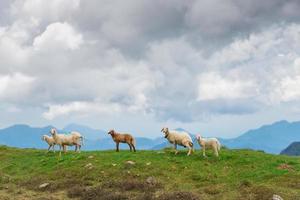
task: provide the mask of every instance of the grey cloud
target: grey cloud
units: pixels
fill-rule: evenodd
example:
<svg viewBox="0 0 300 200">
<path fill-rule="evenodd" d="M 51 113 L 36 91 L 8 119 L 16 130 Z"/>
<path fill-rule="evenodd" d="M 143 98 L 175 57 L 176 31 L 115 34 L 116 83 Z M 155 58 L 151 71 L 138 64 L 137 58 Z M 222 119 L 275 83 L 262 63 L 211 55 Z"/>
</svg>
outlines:
<svg viewBox="0 0 300 200">
<path fill-rule="evenodd" d="M 6 2 L 0 19 L 11 19 L 0 21 L 0 24 L 6 23 L 8 32 L 4 36 L 0 34 L 0 68 L 2 75 L 20 73 L 34 78 L 32 88 L 28 89 L 30 98 L 22 99 L 13 95 L 15 99 L 2 101 L 26 108 L 28 106 L 43 109 L 48 105 L 69 105 L 68 109 L 72 109 L 71 102 L 91 102 L 86 104 L 89 108 L 95 105 L 119 104 L 123 108 L 127 107 L 156 116 L 160 120 L 173 120 L 188 122 L 200 119 L 206 114 L 244 114 L 256 112 L 264 106 L 263 100 L 239 98 L 235 99 L 213 99 L 209 101 L 197 101 L 198 74 L 217 70 L 221 77 L 228 77 L 232 79 L 229 83 L 235 83 L 235 78 L 245 79 L 250 78 L 257 82 L 258 77 L 263 78 L 283 63 L 290 66 L 296 55 L 281 61 L 273 56 L 278 54 L 264 46 L 257 48 L 248 37 L 266 31 L 268 36 L 272 30 L 271 26 L 290 26 L 291 22 L 298 23 L 300 18 L 296 10 L 300 5 L 298 1 L 293 0 L 285 1 L 274 0 L 258 1 L 222 1 L 218 0 L 202 1 L 95 1 L 81 1 L 78 7 L 61 9 L 52 15 L 46 15 L 42 12 L 29 13 L 28 11 L 13 14 L 8 11 L 10 7 Z M 77 36 L 82 36 L 82 42 L 63 44 L 67 39 L 72 38 L 72 31 L 63 40 L 55 39 L 56 34 L 50 35 L 47 42 L 34 43 L 35 39 L 43 34 L 51 24 L 68 24 Z M 289 40 L 279 44 L 280 53 L 290 53 L 289 42 L 294 41 L 292 45 L 293 50 L 299 49 L 296 40 Z M 259 92 L 263 91 L 270 92 L 273 88 L 271 77 L 257 84 Z M 271 40 L 275 43 L 285 35 L 281 35 L 277 39 L 260 36 L 262 42 Z M 230 44 L 237 44 L 235 50 L 231 49 Z M 247 54 L 236 58 L 239 52 Z M 37 18 L 38 22 L 30 21 L 31 18 Z M 279 83 L 279 75 L 273 74 Z M 285 75 L 292 74 L 288 69 Z M 21 0 L 17 4 L 22 8 Z M 269 45 L 277 48 L 276 44 Z M 250 53 L 248 48 L 250 43 Z"/>
</svg>

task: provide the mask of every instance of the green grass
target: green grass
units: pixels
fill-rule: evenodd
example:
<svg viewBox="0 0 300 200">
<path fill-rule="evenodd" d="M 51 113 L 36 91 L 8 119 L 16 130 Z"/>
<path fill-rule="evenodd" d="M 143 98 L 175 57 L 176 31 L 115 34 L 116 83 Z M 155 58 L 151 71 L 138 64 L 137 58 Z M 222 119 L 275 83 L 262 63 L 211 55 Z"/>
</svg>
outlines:
<svg viewBox="0 0 300 200">
<path fill-rule="evenodd" d="M 247 150 L 232 150 L 222 149 L 220 157 L 215 159 L 210 151 L 207 158 L 203 158 L 199 150 L 189 157 L 186 156 L 186 151 L 182 151 L 176 156 L 172 150 L 152 151 L 140 151 L 133 153 L 125 150 L 120 152 L 108 151 L 97 151 L 76 153 L 70 152 L 59 157 L 57 153 L 47 153 L 43 150 L 10 148 L 0 145 L 0 199 L 124 199 L 225 199 L 257 199 L 261 200 L 270 198 L 273 194 L 277 194 L 284 198 L 293 200 L 300 199 L 300 158 L 266 154 L 262 152 Z M 50 183 L 48 187 L 39 190 L 39 185 L 43 183 Z M 124 163 L 129 160 L 134 161 L 134 166 Z M 145 181 L 150 177 L 154 177 L 153 182 Z M 92 167 L 87 167 L 90 162 Z"/>
</svg>

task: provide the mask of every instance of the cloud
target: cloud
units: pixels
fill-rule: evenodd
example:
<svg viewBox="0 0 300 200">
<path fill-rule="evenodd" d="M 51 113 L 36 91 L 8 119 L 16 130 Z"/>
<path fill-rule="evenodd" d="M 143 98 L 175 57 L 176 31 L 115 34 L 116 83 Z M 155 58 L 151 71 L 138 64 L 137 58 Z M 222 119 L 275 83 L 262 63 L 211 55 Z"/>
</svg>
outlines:
<svg viewBox="0 0 300 200">
<path fill-rule="evenodd" d="M 256 86 L 257 85 L 250 80 L 240 80 L 237 76 L 236 79 L 224 78 L 219 75 L 220 74 L 212 73 L 207 73 L 205 74 L 201 74 L 199 78 L 198 96 L 198 100 L 201 101 L 205 100 L 206 101 L 218 99 L 243 99 L 252 97 L 256 95 L 257 95 Z"/>
<path fill-rule="evenodd" d="M 47 2 L 39 0 L 16 1 L 1 8 L 0 49 L 1 98 L 3 103 L 24 110 L 33 108 L 39 111 L 37 119 L 42 115 L 46 119 L 62 119 L 66 121 L 73 116 L 83 116 L 87 119 L 96 120 L 89 117 L 89 113 L 107 114 L 111 110 L 124 118 L 128 115 L 150 116 L 159 121 L 170 121 L 189 123 L 211 116 L 235 115 L 245 115 L 290 103 L 298 105 L 299 95 L 295 87 L 299 84 L 300 27 L 299 23 L 300 17 L 295 8 L 299 7 L 299 2 L 293 0 L 285 1 L 273 0 L 244 2 L 215 0 L 207 1 L 141 1 L 135 0 L 125 1 L 103 1 L 55 0 Z M 21 89 L 20 93 L 16 92 L 16 88 Z"/>
<path fill-rule="evenodd" d="M 33 46 L 36 50 L 43 50 L 59 49 L 74 50 L 78 49 L 83 42 L 83 39 L 81 34 L 76 32 L 72 26 L 67 23 L 62 23 L 56 22 L 58 23 L 53 23 L 47 26 L 46 30 L 40 35 L 35 38 L 34 37 Z"/>
<path fill-rule="evenodd" d="M 58 0 L 46 1 L 46 2 L 42 0 L 16 0 L 11 5 L 10 9 L 10 13 L 18 18 L 23 18 L 34 19 L 38 21 L 38 23 L 49 23 L 62 20 L 68 17 L 75 11 L 79 9 L 80 1 L 81 0 Z"/>
<path fill-rule="evenodd" d="M 120 109 L 118 105 L 107 104 L 103 104 L 88 102 L 70 102 L 72 103 L 63 104 L 49 105 L 49 109 L 48 111 L 43 113 L 43 117 L 49 120 L 51 120 L 57 117 L 58 117 L 66 115 L 70 115 L 74 114 L 79 115 L 98 113 L 103 114 L 112 114 L 116 112 L 119 112 Z"/>
<path fill-rule="evenodd" d="M 17 73 L 16 74 L 8 75 L 0 75 L 0 100 L 3 101 L 7 100 L 11 102 L 15 102 L 18 101 L 18 98 L 27 98 L 30 93 L 30 91 L 32 88 L 35 78 L 23 74 Z"/>
</svg>

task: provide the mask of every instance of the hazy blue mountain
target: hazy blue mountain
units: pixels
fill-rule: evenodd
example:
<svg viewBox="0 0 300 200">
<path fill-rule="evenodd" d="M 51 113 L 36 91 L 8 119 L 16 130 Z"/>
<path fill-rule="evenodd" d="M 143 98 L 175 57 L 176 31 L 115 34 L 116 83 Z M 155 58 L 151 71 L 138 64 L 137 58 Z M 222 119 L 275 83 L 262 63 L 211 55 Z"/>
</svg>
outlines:
<svg viewBox="0 0 300 200">
<path fill-rule="evenodd" d="M 0 144 L 5 145 L 23 148 L 46 148 L 49 146 L 41 139 L 44 134 L 50 135 L 49 132 L 53 126 L 40 127 L 31 127 L 27 125 L 14 125 L 7 128 L 0 129 Z M 101 130 L 93 129 L 87 126 L 76 124 L 71 124 L 66 126 L 63 130 L 59 130 L 60 133 L 67 133 L 71 131 L 78 131 L 85 137 L 84 143 L 83 150 L 100 150 L 115 149 L 115 144 L 110 135 L 107 134 L 107 131 Z M 150 149 L 157 144 L 162 141 L 159 139 L 151 139 L 143 137 L 136 137 L 136 149 Z M 128 144 L 120 144 L 120 149 L 129 149 Z M 70 147 L 69 149 L 74 149 L 74 147 Z"/>
<path fill-rule="evenodd" d="M 257 129 L 250 130 L 238 137 L 231 139 L 224 139 L 220 138 L 221 143 L 229 148 L 248 148 L 258 150 L 264 150 L 265 152 L 278 154 L 279 153 L 290 144 L 295 141 L 300 141 L 300 122 L 294 122 L 280 121 L 273 124 L 263 126 Z M 15 125 L 7 128 L 0 129 L 0 144 L 17 147 L 25 148 L 47 148 L 47 144 L 41 140 L 42 134 L 49 134 L 49 130 L 54 126 L 38 127 L 31 127 L 27 125 Z M 73 130 L 80 131 L 85 138 L 85 145 L 83 146 L 83 150 L 94 150 L 115 149 L 115 144 L 106 131 L 102 130 L 93 129 L 86 126 L 75 124 L 70 124 L 64 128 L 61 132 L 69 132 Z M 172 146 L 163 136 L 163 133 L 162 136 L 155 139 L 151 139 L 143 137 L 136 137 L 137 149 L 160 149 Z M 194 139 L 194 135 L 190 134 L 193 140 L 195 149 L 200 147 Z M 128 144 L 123 144 L 119 147 L 123 149 L 128 149 Z M 179 131 L 185 131 L 184 129 L 178 128 Z"/>
<path fill-rule="evenodd" d="M 31 127 L 27 125 L 23 125 L 19 124 L 21 125 L 14 125 L 10 127 L 3 129 L 0 130 L 0 144 L 17 147 L 26 148 L 45 148 L 48 146 L 41 139 L 43 134 L 49 134 L 49 130 L 54 126 L 48 126 L 40 128 L 37 128 Z"/>
<path fill-rule="evenodd" d="M 300 156 L 300 142 L 294 142 L 292 143 L 286 148 L 282 151 L 281 152 L 280 154 L 285 155 L 296 156 Z"/>
<path fill-rule="evenodd" d="M 72 123 L 63 128 L 63 131 L 70 132 L 75 130 L 81 133 L 86 139 L 91 140 L 96 140 L 104 138 L 106 138 L 110 135 L 107 134 L 107 131 L 94 129 L 87 126 L 76 124 Z"/>
<path fill-rule="evenodd" d="M 266 125 L 254 130 L 250 130 L 238 137 L 233 139 L 220 139 L 222 144 L 230 148 L 248 148 L 258 150 L 262 150 L 269 153 L 273 153 L 278 154 L 286 147 L 290 144 L 295 141 L 300 141 L 300 122 L 294 122 L 280 121 L 270 125 Z"/>
</svg>

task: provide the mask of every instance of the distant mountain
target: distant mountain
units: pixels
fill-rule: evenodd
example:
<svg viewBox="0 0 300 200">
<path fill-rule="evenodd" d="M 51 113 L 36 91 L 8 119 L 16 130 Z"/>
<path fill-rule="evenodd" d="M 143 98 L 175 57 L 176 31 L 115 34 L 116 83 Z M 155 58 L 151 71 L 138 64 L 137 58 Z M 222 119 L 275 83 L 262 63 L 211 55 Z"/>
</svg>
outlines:
<svg viewBox="0 0 300 200">
<path fill-rule="evenodd" d="M 238 137 L 233 139 L 220 139 L 222 144 L 230 148 L 248 148 L 256 150 L 262 150 L 269 153 L 279 154 L 281 150 L 288 146 L 290 144 L 295 141 L 300 141 L 300 122 L 294 122 L 280 121 L 270 125 L 266 125 L 254 130 L 250 130 Z"/>
<path fill-rule="evenodd" d="M 230 139 L 224 139 L 220 138 L 221 143 L 227 147 L 235 149 L 241 148 L 245 148 L 257 150 L 262 150 L 268 153 L 278 154 L 291 143 L 295 141 L 300 141 L 300 122 L 294 122 L 280 121 L 273 124 L 263 126 L 257 129 L 250 130 L 236 138 Z M 49 134 L 49 130 L 54 126 L 48 126 L 39 128 L 37 127 L 31 127 L 27 125 L 15 125 L 4 129 L 0 129 L 0 144 L 17 147 L 26 148 L 47 148 L 47 144 L 41 140 L 42 134 Z M 85 144 L 82 149 L 85 150 L 96 150 L 115 149 L 115 144 L 111 138 L 107 133 L 107 131 L 94 129 L 87 126 L 75 124 L 71 124 L 59 131 L 61 132 L 69 132 L 75 130 L 80 132 L 85 138 Z M 154 150 L 172 146 L 164 137 L 159 137 L 155 139 L 151 139 L 143 137 L 136 137 L 137 149 L 154 149 Z M 120 148 L 124 149 L 128 149 L 128 144 L 121 144 Z M 200 148 L 196 141 L 193 141 L 196 149 Z M 184 129 L 178 128 L 177 131 L 185 131 Z M 194 140 L 195 136 L 189 133 Z"/>
<path fill-rule="evenodd" d="M 3 129 L 0 130 L 0 144 L 17 147 L 24 148 L 45 148 L 48 146 L 41 139 L 43 134 L 49 134 L 49 130 L 54 126 L 48 126 L 40 128 L 34 128 L 27 125 L 24 125 L 20 124 L 18 125 L 14 125 L 10 127 Z"/>
<path fill-rule="evenodd" d="M 280 154 L 285 155 L 296 156 L 300 156 L 300 142 L 294 142 L 291 144 L 286 148 L 282 151 L 281 152 Z"/>
<path fill-rule="evenodd" d="M 70 132 L 75 130 L 83 134 L 86 139 L 91 140 L 96 140 L 104 138 L 106 138 L 110 135 L 107 134 L 107 131 L 101 130 L 93 129 L 87 126 L 76 124 L 72 123 L 63 128 L 63 131 Z"/>
<path fill-rule="evenodd" d="M 50 135 L 49 132 L 53 126 L 40 127 L 31 127 L 27 125 L 14 125 L 4 129 L 0 129 L 0 144 L 10 146 L 24 148 L 46 148 L 49 146 L 41 139 L 44 134 Z M 93 129 L 87 126 L 76 124 L 70 124 L 58 132 L 62 133 L 66 133 L 72 131 L 77 131 L 81 133 L 84 137 L 84 145 L 81 150 L 100 150 L 115 149 L 115 144 L 110 135 L 107 134 L 107 131 L 101 130 Z M 154 146 L 162 142 L 164 138 L 151 139 L 143 137 L 136 137 L 136 149 L 150 149 Z M 120 149 L 129 149 L 128 144 L 120 144 Z M 69 149 L 73 149 L 72 147 Z"/>
</svg>

